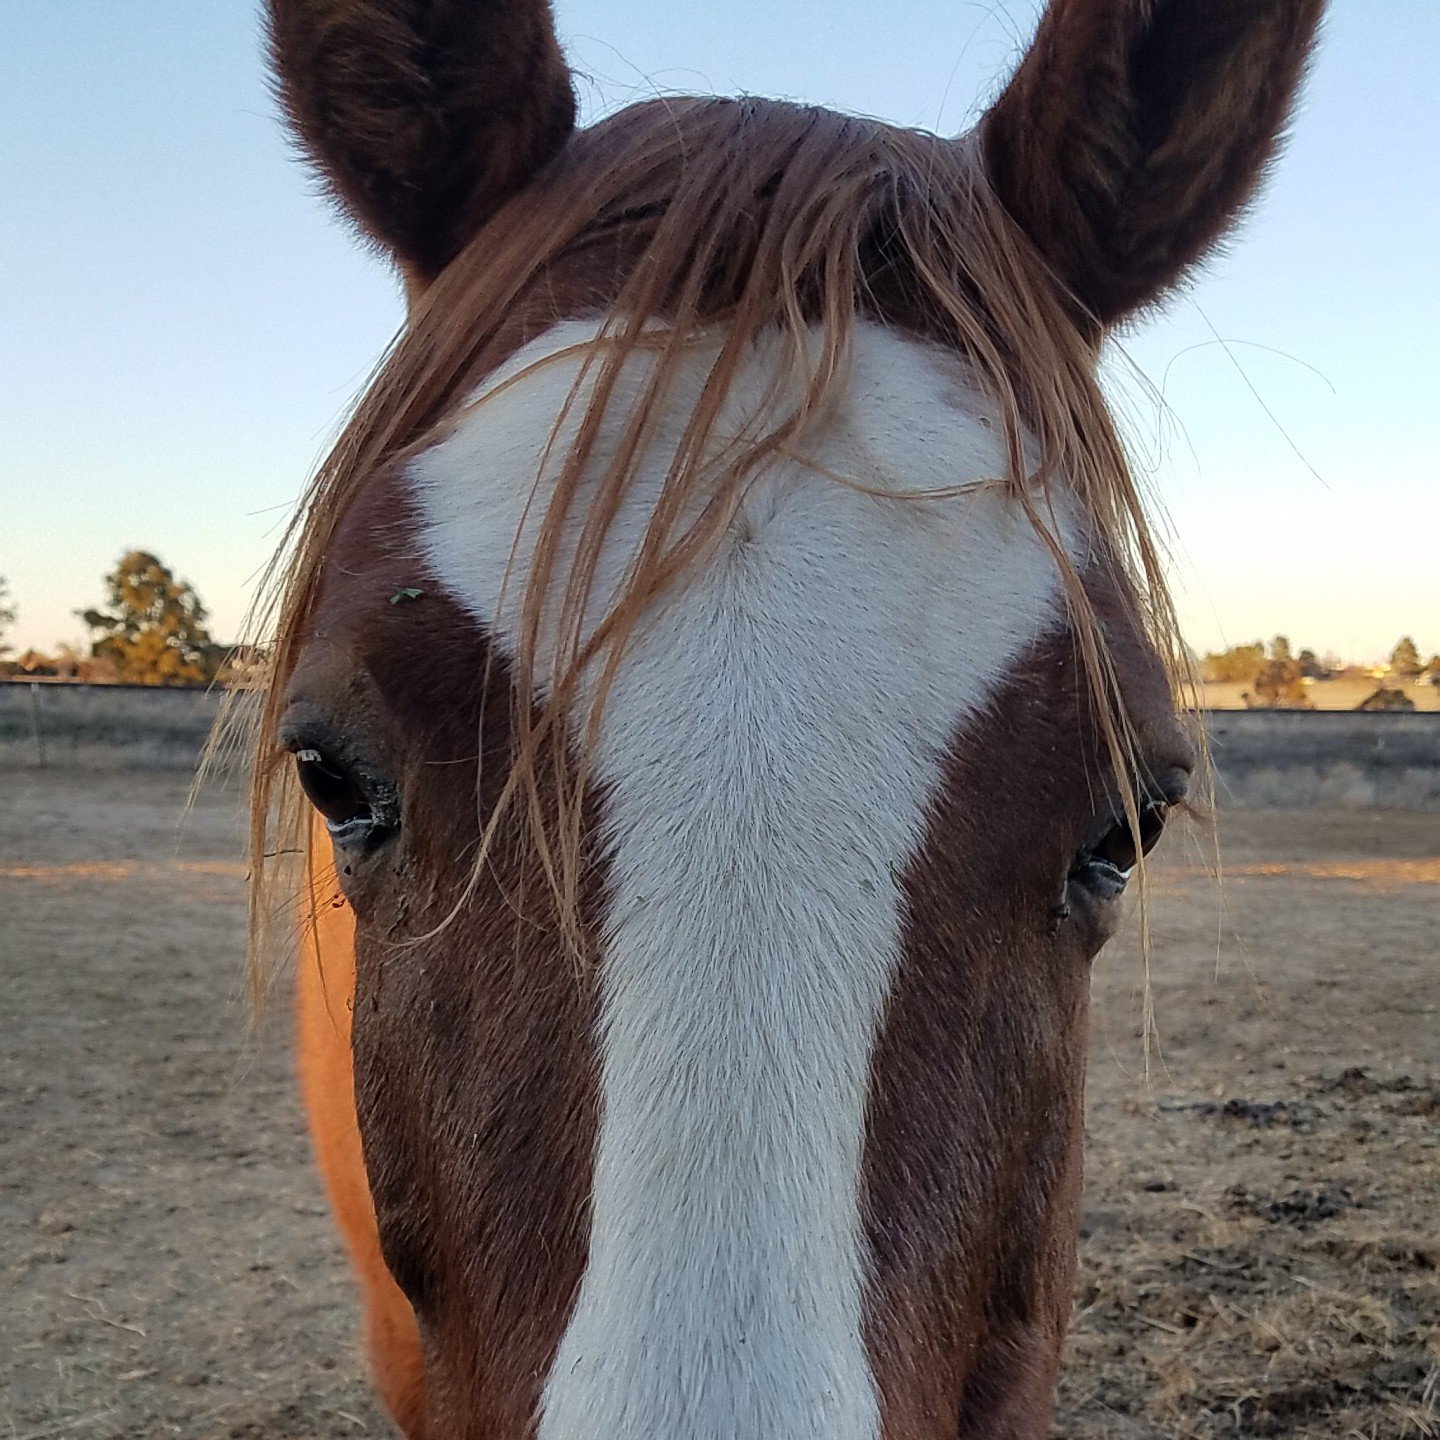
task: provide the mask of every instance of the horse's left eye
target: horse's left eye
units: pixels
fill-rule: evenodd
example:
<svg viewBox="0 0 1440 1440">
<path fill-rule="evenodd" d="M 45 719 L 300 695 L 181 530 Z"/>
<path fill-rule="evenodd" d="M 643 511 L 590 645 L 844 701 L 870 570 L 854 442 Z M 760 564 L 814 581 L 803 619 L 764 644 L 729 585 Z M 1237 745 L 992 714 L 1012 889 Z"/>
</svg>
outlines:
<svg viewBox="0 0 1440 1440">
<path fill-rule="evenodd" d="M 357 835 L 374 827 L 375 817 L 370 801 L 361 785 L 347 767 L 317 749 L 303 748 L 295 752 L 297 778 L 306 796 L 324 818 L 331 833 L 339 839 Z"/>
<path fill-rule="evenodd" d="M 1134 868 L 1141 854 L 1149 854 L 1159 840 L 1164 829 L 1168 807 L 1158 802 L 1147 802 L 1139 812 L 1138 836 L 1139 850 L 1137 854 L 1137 835 L 1128 818 L 1121 818 L 1106 834 L 1092 852 L 1092 858 L 1103 861 L 1125 875 Z"/>
<path fill-rule="evenodd" d="M 1080 851 L 1072 867 L 1070 877 L 1107 897 L 1118 896 L 1123 890 L 1140 856 L 1150 853 L 1162 835 L 1170 806 L 1162 801 L 1150 799 L 1142 803 L 1138 817 L 1138 837 L 1127 816 L 1118 816 L 1100 838 Z"/>
</svg>

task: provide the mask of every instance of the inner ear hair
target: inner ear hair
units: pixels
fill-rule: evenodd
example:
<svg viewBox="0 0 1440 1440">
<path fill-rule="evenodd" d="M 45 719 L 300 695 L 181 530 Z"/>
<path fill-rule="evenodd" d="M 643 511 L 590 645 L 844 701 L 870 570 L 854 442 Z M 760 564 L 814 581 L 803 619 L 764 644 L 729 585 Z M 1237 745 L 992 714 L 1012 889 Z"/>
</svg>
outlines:
<svg viewBox="0 0 1440 1440">
<path fill-rule="evenodd" d="M 393 256 L 412 283 L 427 284 L 491 215 L 563 147 L 575 125 L 575 98 L 547 0 L 267 0 L 270 51 L 277 89 L 295 133 L 332 195 L 365 235 Z"/>
<path fill-rule="evenodd" d="M 1251 200 L 1276 149 L 1313 45 L 1326 0 L 1050 0 L 1033 45 L 1008 87 L 980 124 L 979 135 L 989 180 L 1010 213 L 1038 248 L 1087 321 L 1107 327 L 1162 296 L 1211 250 Z"/>
</svg>

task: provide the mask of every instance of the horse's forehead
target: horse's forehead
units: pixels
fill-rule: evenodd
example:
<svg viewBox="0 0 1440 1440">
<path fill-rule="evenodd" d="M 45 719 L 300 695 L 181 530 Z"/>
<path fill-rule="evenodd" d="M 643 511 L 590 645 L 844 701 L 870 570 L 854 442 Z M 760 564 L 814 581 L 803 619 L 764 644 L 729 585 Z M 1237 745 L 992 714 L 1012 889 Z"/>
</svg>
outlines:
<svg viewBox="0 0 1440 1440">
<path fill-rule="evenodd" d="M 1007 468 L 1002 421 L 964 360 L 902 331 L 867 323 L 857 327 L 850 378 L 804 456 L 770 466 L 751 488 L 719 560 L 744 550 L 751 570 L 763 558 L 808 577 L 808 588 L 787 592 L 791 617 L 809 607 L 809 623 L 845 624 L 844 607 L 825 609 L 824 584 L 839 580 L 862 605 L 857 620 L 883 615 L 892 628 L 876 642 L 924 667 L 946 662 L 967 666 L 979 691 L 1000 681 L 1001 656 L 1015 658 L 1062 606 L 1055 564 L 1001 478 Z M 514 352 L 481 384 L 440 440 L 403 471 L 377 474 L 341 522 L 303 668 L 315 669 L 316 650 L 331 649 L 336 680 L 392 650 L 474 655 L 477 637 L 511 648 L 549 485 L 586 408 L 587 384 L 575 385 L 600 322 L 569 319 Z M 1092 563 L 1103 545 L 1062 492 L 1050 506 L 1103 628 L 1132 713 L 1143 729 L 1173 725 L 1168 677 L 1142 630 L 1122 565 Z M 597 571 L 591 618 L 619 588 L 722 338 L 698 344 L 676 374 L 626 504 L 618 510 Z M 772 358 L 762 348 L 738 373 L 714 430 L 722 438 L 761 407 L 772 380 Z M 603 470 L 654 360 L 642 349 L 618 382 L 592 456 L 591 472 Z M 583 486 L 556 571 L 560 576 L 587 498 Z M 446 605 L 408 603 L 416 588 Z"/>
<path fill-rule="evenodd" d="M 840 624 L 844 609 L 825 599 L 827 585 L 844 579 L 859 601 L 888 610 L 895 644 L 916 651 L 982 639 L 992 603 L 1010 622 L 987 630 L 1033 634 L 1054 590 L 1053 566 L 1029 524 L 1006 498 L 1006 461 L 999 420 L 963 361 L 950 353 L 878 325 L 861 325 L 854 336 L 851 369 L 799 443 L 767 461 L 751 479 L 730 536 L 693 585 L 731 583 L 736 547 L 744 547 L 754 593 L 804 572 L 805 587 L 785 594 L 792 609 L 812 608 L 815 623 Z M 557 473 L 583 420 L 595 374 L 584 367 L 594 322 L 564 322 L 516 354 L 482 386 L 444 440 L 413 463 L 406 477 L 428 563 L 456 600 L 500 643 L 514 645 L 515 626 Z M 602 548 L 591 599 L 590 623 L 596 622 L 620 592 L 678 452 L 692 440 L 688 430 L 722 344 L 718 335 L 696 342 L 671 375 Z M 732 445 L 782 418 L 800 398 L 776 382 L 776 354 L 760 343 L 733 375 L 707 441 L 718 468 Z M 631 357 L 613 389 L 561 542 L 556 574 L 566 576 L 580 528 L 653 376 L 655 353 L 643 348 Z M 697 510 L 712 494 L 701 484 L 691 507 Z"/>
</svg>

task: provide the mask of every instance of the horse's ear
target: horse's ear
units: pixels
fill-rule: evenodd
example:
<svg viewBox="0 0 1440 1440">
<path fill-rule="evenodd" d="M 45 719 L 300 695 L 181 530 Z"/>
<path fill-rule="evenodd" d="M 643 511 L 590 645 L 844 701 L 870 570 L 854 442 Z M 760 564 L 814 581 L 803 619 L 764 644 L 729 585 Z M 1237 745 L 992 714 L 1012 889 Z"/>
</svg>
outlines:
<svg viewBox="0 0 1440 1440">
<path fill-rule="evenodd" d="M 1093 323 L 1109 325 L 1161 296 L 1209 251 L 1253 196 L 1284 126 L 1324 9 L 1324 0 L 1050 0 L 1033 45 L 1007 89 L 979 125 L 980 144 L 991 185 Z"/>
<path fill-rule="evenodd" d="M 393 254 L 411 279 L 424 283 L 436 275 L 489 216 L 561 149 L 574 127 L 575 105 L 569 71 L 558 46 L 548 0 L 267 0 L 271 56 L 279 92 L 297 135 L 339 203 L 367 234 Z"/>
</svg>

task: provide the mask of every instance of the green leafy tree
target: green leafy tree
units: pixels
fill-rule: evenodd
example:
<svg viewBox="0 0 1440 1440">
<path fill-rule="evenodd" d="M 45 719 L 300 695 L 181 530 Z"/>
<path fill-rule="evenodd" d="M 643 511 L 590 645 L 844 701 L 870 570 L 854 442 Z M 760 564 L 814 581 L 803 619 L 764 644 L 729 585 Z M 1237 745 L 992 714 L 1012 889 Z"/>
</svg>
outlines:
<svg viewBox="0 0 1440 1440">
<path fill-rule="evenodd" d="M 113 662 L 121 681 L 158 685 L 202 683 L 214 677 L 216 648 L 204 624 L 208 613 L 191 585 L 178 579 L 155 555 L 139 550 L 124 553 L 113 572 L 106 576 L 109 609 L 78 612 L 84 623 L 96 634 L 92 646 L 93 657 Z"/>
<path fill-rule="evenodd" d="M 8 583 L 4 577 L 0 575 L 0 659 L 9 654 L 10 648 L 7 637 L 10 626 L 15 622 L 18 612 L 10 597 Z"/>
<path fill-rule="evenodd" d="M 1390 658 L 1390 668 L 1394 673 L 1404 676 L 1418 675 L 1422 669 L 1422 662 L 1414 640 L 1409 636 L 1403 636 L 1395 647 Z"/>
</svg>

